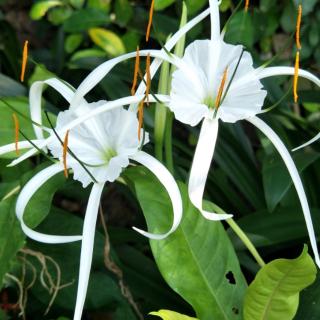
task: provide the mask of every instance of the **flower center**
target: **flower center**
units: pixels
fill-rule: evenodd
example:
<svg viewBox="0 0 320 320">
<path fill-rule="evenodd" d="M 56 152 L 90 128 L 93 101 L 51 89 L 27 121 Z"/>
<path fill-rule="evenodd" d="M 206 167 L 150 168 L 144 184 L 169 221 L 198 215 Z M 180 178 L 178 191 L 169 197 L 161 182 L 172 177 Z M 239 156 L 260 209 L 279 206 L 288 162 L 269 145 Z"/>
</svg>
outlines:
<svg viewBox="0 0 320 320">
<path fill-rule="evenodd" d="M 111 159 L 116 156 L 117 156 L 117 155 L 116 151 L 111 148 L 108 149 L 103 152 L 103 159 L 105 160 L 105 164 L 108 164 Z"/>
</svg>

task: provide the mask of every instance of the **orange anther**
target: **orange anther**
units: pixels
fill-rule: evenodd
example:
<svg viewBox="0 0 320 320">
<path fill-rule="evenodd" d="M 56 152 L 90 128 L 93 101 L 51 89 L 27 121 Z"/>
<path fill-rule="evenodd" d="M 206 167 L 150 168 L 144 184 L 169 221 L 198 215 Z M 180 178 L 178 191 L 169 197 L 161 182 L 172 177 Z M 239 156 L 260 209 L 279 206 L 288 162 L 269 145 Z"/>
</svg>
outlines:
<svg viewBox="0 0 320 320">
<path fill-rule="evenodd" d="M 249 8 L 250 2 L 249 0 L 246 0 L 245 5 L 245 12 L 247 12 Z"/>
<path fill-rule="evenodd" d="M 218 94 L 215 101 L 215 106 L 217 110 L 219 108 L 222 96 L 226 81 L 227 77 L 228 67 L 226 67 L 226 69 L 224 71 L 222 79 L 219 87 Z"/>
<path fill-rule="evenodd" d="M 298 14 L 296 28 L 296 45 L 299 51 L 300 50 L 301 50 L 300 33 L 301 28 L 302 14 L 302 5 L 299 5 L 298 10 Z"/>
<path fill-rule="evenodd" d="M 133 82 L 131 90 L 131 95 L 135 95 L 135 92 L 137 84 L 138 77 L 140 64 L 140 57 L 139 50 L 139 46 L 137 47 L 136 58 L 135 63 L 134 76 Z"/>
<path fill-rule="evenodd" d="M 296 54 L 295 64 L 294 77 L 293 89 L 294 95 L 294 102 L 297 103 L 298 101 L 298 92 L 297 94 L 298 88 L 298 84 L 299 70 L 300 58 L 300 54 L 298 51 Z"/>
<path fill-rule="evenodd" d="M 153 18 L 154 4 L 154 0 L 152 0 L 149 13 L 149 19 L 147 28 L 146 37 L 146 42 L 150 41 L 149 40 L 150 34 L 152 23 Z"/>
<path fill-rule="evenodd" d="M 25 73 L 28 57 L 28 42 L 27 39 L 24 43 L 22 59 L 22 65 L 21 70 L 20 81 L 23 82 L 24 80 Z"/>
<path fill-rule="evenodd" d="M 68 129 L 65 135 L 63 146 L 63 158 L 64 174 L 67 179 L 68 178 L 68 174 L 67 161 L 68 142 L 69 136 L 69 131 Z"/>
<path fill-rule="evenodd" d="M 19 145 L 19 131 L 20 125 L 19 127 L 19 122 L 18 118 L 15 113 L 13 113 L 13 117 L 15 128 L 15 150 L 17 155 L 19 155 L 20 151 L 19 153 L 19 148 L 18 143 Z"/>
</svg>

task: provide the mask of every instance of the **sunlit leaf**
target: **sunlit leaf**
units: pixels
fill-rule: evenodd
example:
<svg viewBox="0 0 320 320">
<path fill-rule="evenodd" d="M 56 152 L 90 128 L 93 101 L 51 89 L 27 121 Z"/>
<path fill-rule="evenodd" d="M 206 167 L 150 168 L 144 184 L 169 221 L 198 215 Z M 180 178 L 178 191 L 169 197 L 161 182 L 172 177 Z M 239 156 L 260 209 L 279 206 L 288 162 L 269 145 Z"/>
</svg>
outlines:
<svg viewBox="0 0 320 320">
<path fill-rule="evenodd" d="M 308 255 L 306 246 L 298 258 L 290 260 L 288 259 L 278 259 L 271 262 L 264 266 L 258 273 L 255 279 L 250 285 L 245 296 L 244 307 L 244 319 L 247 320 L 291 320 L 296 313 L 299 303 L 299 294 L 302 290 L 310 285 L 315 281 L 317 270 L 312 258 Z"/>
<path fill-rule="evenodd" d="M 63 2 L 58 0 L 51 0 L 49 1 L 44 1 L 36 2 L 32 7 L 30 13 L 30 17 L 35 20 L 38 20 L 42 18 L 48 11 L 50 9 L 54 7 L 63 5 Z"/>
<path fill-rule="evenodd" d="M 88 30 L 89 34 L 89 35 L 94 43 L 100 47 L 109 54 L 113 56 L 121 55 L 125 52 L 125 48 L 123 43 L 120 37 L 112 31 L 101 28 L 92 28 Z"/>
<path fill-rule="evenodd" d="M 197 320 L 196 318 L 187 316 L 173 311 L 167 310 L 159 310 L 158 312 L 154 312 L 148 313 L 151 315 L 158 316 L 164 320 Z"/>
</svg>

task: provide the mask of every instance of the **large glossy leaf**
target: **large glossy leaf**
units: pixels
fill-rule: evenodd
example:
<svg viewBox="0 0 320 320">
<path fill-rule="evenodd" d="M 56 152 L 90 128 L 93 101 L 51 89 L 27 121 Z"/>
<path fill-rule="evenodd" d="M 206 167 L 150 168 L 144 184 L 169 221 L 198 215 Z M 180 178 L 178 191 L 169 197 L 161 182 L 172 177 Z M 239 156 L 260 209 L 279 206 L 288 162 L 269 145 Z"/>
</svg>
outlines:
<svg viewBox="0 0 320 320">
<path fill-rule="evenodd" d="M 282 159 L 278 156 L 272 155 L 264 158 L 262 171 L 263 175 L 263 181 L 266 200 L 269 210 L 273 211 L 278 204 L 282 199 L 286 193 L 293 184 L 292 180 L 284 164 Z M 293 155 L 294 160 L 298 169 L 300 173 L 320 157 L 320 153 L 298 153 Z"/>
<path fill-rule="evenodd" d="M 165 240 L 159 241 L 151 241 L 152 250 L 160 271 L 168 284 L 188 302 L 192 305 L 197 315 L 201 320 L 224 319 L 241 319 L 243 294 L 246 288 L 246 283 L 240 269 L 239 264 L 231 243 L 221 223 L 205 220 L 197 210 L 190 204 L 185 185 L 180 184 L 184 207 L 184 218 L 179 228 Z M 149 231 L 158 233 L 167 231 L 172 221 L 172 208 L 167 193 L 155 177 L 148 171 L 140 167 L 136 167 L 127 170 L 125 176 L 132 187 L 141 206 L 147 222 Z"/>
<path fill-rule="evenodd" d="M 250 285 L 247 291 L 244 304 L 244 320 L 291 320 L 296 313 L 299 302 L 299 293 L 305 288 L 312 284 L 316 277 L 317 270 L 312 258 L 308 255 L 306 245 L 301 255 L 297 258 L 292 260 L 286 259 L 278 259 L 271 262 L 264 266 L 258 273 L 255 279 Z"/>
</svg>

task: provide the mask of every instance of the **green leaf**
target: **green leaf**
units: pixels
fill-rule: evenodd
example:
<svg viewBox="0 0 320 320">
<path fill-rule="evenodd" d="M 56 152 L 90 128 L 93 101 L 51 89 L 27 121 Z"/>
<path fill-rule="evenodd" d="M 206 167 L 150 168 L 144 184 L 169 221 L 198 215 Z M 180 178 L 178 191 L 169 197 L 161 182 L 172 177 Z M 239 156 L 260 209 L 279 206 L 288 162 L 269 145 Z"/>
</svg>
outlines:
<svg viewBox="0 0 320 320">
<path fill-rule="evenodd" d="M 195 14 L 199 11 L 207 4 L 207 0 L 196 0 L 198 1 L 190 0 L 186 0 L 185 2 L 187 6 L 188 10 L 188 14 L 191 16 Z"/>
<path fill-rule="evenodd" d="M 125 52 L 125 48 L 123 43 L 121 39 L 118 35 L 111 31 L 101 28 L 92 28 L 88 31 L 91 39 L 94 43 L 100 47 L 109 54 L 113 56 L 121 55 Z"/>
<path fill-rule="evenodd" d="M 263 173 L 263 182 L 266 200 L 269 210 L 272 212 L 293 184 L 292 180 L 282 160 L 278 155 L 276 156 L 273 155 L 268 157 L 264 157 L 262 173 Z M 320 154 L 318 153 L 304 153 L 300 152 L 293 155 L 294 160 L 298 169 L 300 173 L 319 158 Z"/>
<path fill-rule="evenodd" d="M 161 317 L 164 320 L 198 320 L 195 318 L 183 315 L 179 313 L 168 310 L 160 310 L 157 312 L 152 312 L 148 314 L 157 316 Z"/>
<path fill-rule="evenodd" d="M 116 0 L 115 6 L 115 10 L 116 18 L 117 22 L 122 26 L 126 26 L 132 17 L 133 13 L 133 9 L 131 4 L 130 4 L 128 0 Z"/>
<path fill-rule="evenodd" d="M 30 17 L 34 20 L 38 20 L 42 18 L 48 11 L 50 9 L 54 7 L 63 5 L 63 2 L 58 0 L 52 0 L 50 1 L 41 1 L 34 4 L 31 9 L 30 13 Z"/>
<path fill-rule="evenodd" d="M 89 8 L 92 8 L 101 10 L 105 12 L 109 12 L 111 3 L 111 0 L 88 0 L 88 4 L 87 4 Z"/>
<path fill-rule="evenodd" d="M 255 31 L 251 15 L 243 11 L 238 11 L 234 16 L 229 23 L 225 37 L 227 42 L 234 44 L 242 44 L 248 48 L 252 48 L 254 41 Z"/>
<path fill-rule="evenodd" d="M 70 4 L 76 8 L 78 8 L 78 9 L 82 7 L 85 1 L 86 0 L 69 0 Z"/>
<path fill-rule="evenodd" d="M 244 304 L 244 320 L 291 320 L 296 313 L 299 303 L 299 292 L 310 285 L 315 281 L 317 270 L 312 258 L 308 255 L 306 245 L 303 251 L 298 258 L 290 260 L 288 259 L 278 259 L 271 262 L 264 266 L 258 273 L 256 277 L 249 287 L 246 294 Z"/>
<path fill-rule="evenodd" d="M 0 251 L 0 289 L 2 286 L 3 278 L 5 274 L 10 270 L 11 263 L 17 252 L 24 244 L 25 235 L 23 233 L 21 229 L 20 224 L 15 214 L 15 199 L 16 198 L 12 197 L 4 201 L 1 201 L 0 206 L 0 244 L 1 242 Z"/>
<path fill-rule="evenodd" d="M 63 23 L 65 21 L 72 15 L 73 11 L 71 8 L 67 7 L 57 7 L 59 8 L 55 8 L 49 11 L 48 15 L 48 19 L 51 23 L 55 25 L 59 25 Z"/>
<path fill-rule="evenodd" d="M 67 53 L 71 53 L 75 51 L 81 44 L 83 40 L 83 35 L 81 34 L 71 34 L 66 38 L 65 45 L 65 50 Z"/>
<path fill-rule="evenodd" d="M 166 8 L 175 2 L 175 0 L 155 0 L 154 4 L 154 8 L 157 12 L 158 11 L 162 10 Z"/>
<path fill-rule="evenodd" d="M 23 96 L 26 95 L 27 91 L 25 87 L 20 83 L 19 82 L 12 79 L 1 73 L 0 74 L 0 96 L 3 97 L 19 96 Z"/>
<path fill-rule="evenodd" d="M 91 28 L 92 28 L 106 24 L 110 22 L 110 19 L 107 14 L 97 9 L 88 8 L 86 9 L 81 9 L 73 13 L 64 23 L 64 29 L 66 32 L 75 33 L 86 31 Z"/>
<path fill-rule="evenodd" d="M 163 276 L 172 289 L 182 296 L 195 310 L 198 318 L 202 320 L 223 319 L 241 319 L 243 298 L 246 287 L 246 283 L 240 269 L 238 260 L 231 243 L 221 223 L 206 220 L 189 202 L 186 185 L 180 184 L 184 208 L 184 218 L 178 229 L 166 239 L 159 241 L 151 241 L 152 250 L 158 266 Z M 170 201 L 167 193 L 155 176 L 145 169 L 140 167 L 126 169 L 125 176 L 134 190 L 147 221 L 149 232 L 160 233 L 167 231 L 172 221 L 172 210 Z"/>
</svg>

